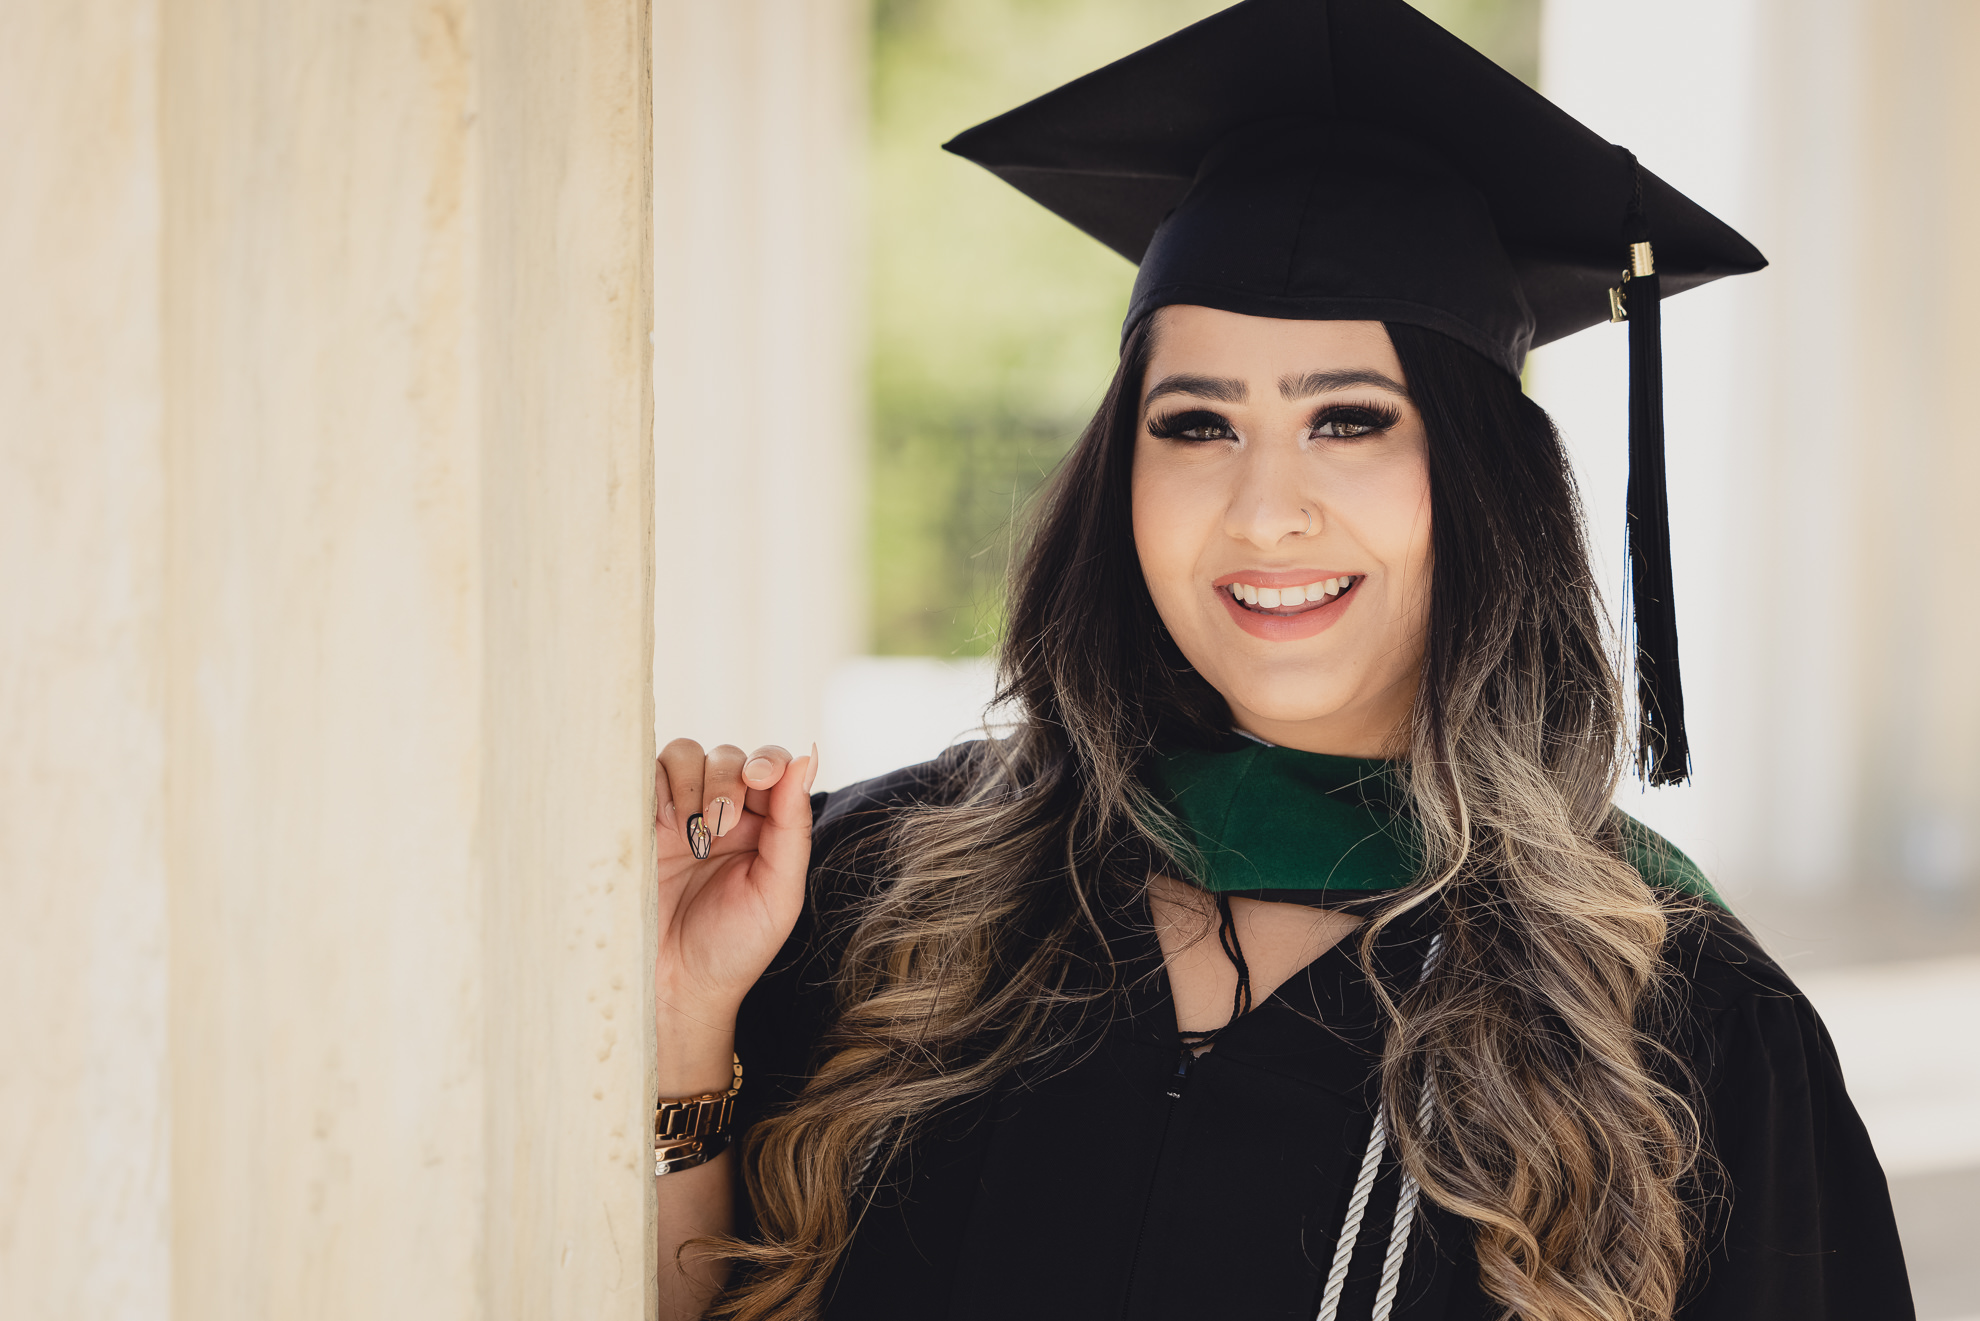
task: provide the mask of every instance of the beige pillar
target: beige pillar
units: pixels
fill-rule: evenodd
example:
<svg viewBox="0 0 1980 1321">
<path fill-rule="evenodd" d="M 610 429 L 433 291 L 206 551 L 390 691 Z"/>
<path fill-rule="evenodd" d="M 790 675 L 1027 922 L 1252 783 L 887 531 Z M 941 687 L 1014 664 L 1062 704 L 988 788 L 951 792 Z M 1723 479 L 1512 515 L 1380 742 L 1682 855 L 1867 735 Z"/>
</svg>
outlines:
<svg viewBox="0 0 1980 1321">
<path fill-rule="evenodd" d="M 153 7 L 117 0 L 18 1 L 0 7 L 0 384 L 0 1315 L 16 1321 L 68 1318 L 163 1321 L 169 1266 L 164 1014 L 165 976 L 162 735 L 163 465 L 159 425 L 159 296 L 156 26 Z"/>
<path fill-rule="evenodd" d="M 655 677 L 662 736 L 803 746 L 818 735 L 825 682 L 834 662 L 864 649 L 865 452 L 860 208 L 867 0 L 660 0 L 654 10 L 656 157 L 655 447 L 659 529 Z M 833 752 L 821 754 L 830 783 Z"/>
<path fill-rule="evenodd" d="M 648 18 L 638 0 L 456 0 L 382 8 L 337 0 L 23 0 L 0 9 L 0 284 L 0 812 L 0 1024 L 0 1313 L 12 1318 L 643 1317 L 650 1309 L 648 802 L 651 767 L 650 135 Z"/>
<path fill-rule="evenodd" d="M 167 432 L 172 480 L 169 550 L 175 1314 L 198 1317 L 640 1316 L 648 1284 L 641 1126 L 650 1103 L 645 1038 L 650 516 L 647 36 L 643 5 L 480 0 L 411 7 L 218 1 L 178 6 L 167 17 L 165 119 Z"/>
</svg>

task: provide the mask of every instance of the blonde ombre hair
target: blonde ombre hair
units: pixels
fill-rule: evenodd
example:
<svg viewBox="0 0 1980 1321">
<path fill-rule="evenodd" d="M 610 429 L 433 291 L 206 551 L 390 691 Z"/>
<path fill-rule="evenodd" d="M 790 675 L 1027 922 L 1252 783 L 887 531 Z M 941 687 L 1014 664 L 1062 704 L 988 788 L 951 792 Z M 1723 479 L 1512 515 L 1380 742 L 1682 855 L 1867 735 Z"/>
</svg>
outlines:
<svg viewBox="0 0 1980 1321">
<path fill-rule="evenodd" d="M 1684 1188 L 1702 1149 L 1694 1108 L 1659 1075 L 1684 1076 L 1654 1033 L 1667 929 L 1686 901 L 1654 891 L 1627 862 L 1611 799 L 1625 764 L 1622 693 L 1609 657 L 1571 478 L 1553 425 L 1499 368 L 1434 332 L 1392 324 L 1389 330 L 1429 437 L 1434 567 L 1423 673 L 1411 724 L 1397 739 L 1423 847 L 1418 882 L 1380 901 L 1359 942 L 1365 968 L 1380 932 L 1404 913 L 1435 902 L 1444 948 L 1428 978 L 1395 996 L 1371 976 L 1391 1021 L 1382 1066 L 1382 1103 L 1403 1163 L 1431 1200 L 1472 1223 L 1483 1290 L 1511 1315 L 1534 1321 L 1648 1321 L 1672 1316 L 1684 1278 L 1692 1221 Z M 1000 666 L 1002 699 L 1023 713 L 1016 731 L 970 757 L 953 758 L 927 801 L 902 808 L 869 866 L 880 880 L 849 923 L 837 981 L 838 1014 L 820 1046 L 818 1068 L 794 1104 L 747 1135 L 743 1166 L 761 1237 L 721 1244 L 738 1271 L 711 1316 L 796 1321 L 817 1316 L 870 1190 L 928 1121 L 1066 1039 L 1063 1018 L 1099 1007 L 1084 967 L 1109 960 L 1097 913 L 1163 871 L 1188 872 L 1137 769 L 1152 747 L 1227 730 L 1228 708 L 1174 648 L 1144 587 L 1133 543 L 1127 486 L 1151 326 L 1135 331 L 1102 406 L 1044 493 L 1014 576 Z M 1437 1102 L 1426 1128 L 1416 1105 L 1427 1082 Z"/>
</svg>

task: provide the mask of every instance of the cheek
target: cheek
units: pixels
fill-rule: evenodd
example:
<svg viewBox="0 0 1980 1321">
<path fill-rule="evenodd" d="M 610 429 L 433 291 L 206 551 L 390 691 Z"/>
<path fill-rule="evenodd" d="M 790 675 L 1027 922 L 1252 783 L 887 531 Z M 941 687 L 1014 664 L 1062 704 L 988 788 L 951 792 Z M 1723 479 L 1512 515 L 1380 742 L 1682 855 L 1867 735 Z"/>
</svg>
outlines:
<svg viewBox="0 0 1980 1321">
<path fill-rule="evenodd" d="M 1378 556 L 1396 576 L 1400 598 L 1426 610 L 1430 583 L 1432 544 L 1431 505 L 1427 468 L 1420 460 L 1392 474 L 1370 495 L 1370 537 Z"/>
<path fill-rule="evenodd" d="M 1158 605 L 1166 598 L 1188 591 L 1203 542 L 1204 509 L 1213 509 L 1213 502 L 1206 501 L 1202 483 L 1184 480 L 1167 465 L 1145 462 L 1138 454 L 1131 489 L 1132 522 L 1137 553 L 1147 584 Z"/>
<path fill-rule="evenodd" d="M 1431 552 L 1431 509 L 1427 467 L 1420 453 L 1395 456 L 1395 461 L 1331 474 L 1329 509 L 1339 530 L 1380 567 L 1388 581 L 1384 596 L 1405 603 L 1427 595 Z"/>
</svg>

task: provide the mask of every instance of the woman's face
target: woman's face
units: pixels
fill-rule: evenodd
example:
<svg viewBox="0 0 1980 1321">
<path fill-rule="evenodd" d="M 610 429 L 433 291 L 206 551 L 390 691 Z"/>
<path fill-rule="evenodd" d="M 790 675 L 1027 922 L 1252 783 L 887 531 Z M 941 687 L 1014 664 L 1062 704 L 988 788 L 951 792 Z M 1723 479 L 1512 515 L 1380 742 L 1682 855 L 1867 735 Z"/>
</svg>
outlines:
<svg viewBox="0 0 1980 1321">
<path fill-rule="evenodd" d="M 1228 701 L 1236 725 L 1271 742 L 1311 751 L 1361 756 L 1391 753 L 1414 700 L 1423 650 L 1431 570 L 1430 498 L 1424 427 L 1382 323 L 1271 319 L 1186 305 L 1161 310 L 1142 396 L 1132 481 L 1133 526 L 1140 566 L 1158 612 L 1187 660 Z"/>
</svg>

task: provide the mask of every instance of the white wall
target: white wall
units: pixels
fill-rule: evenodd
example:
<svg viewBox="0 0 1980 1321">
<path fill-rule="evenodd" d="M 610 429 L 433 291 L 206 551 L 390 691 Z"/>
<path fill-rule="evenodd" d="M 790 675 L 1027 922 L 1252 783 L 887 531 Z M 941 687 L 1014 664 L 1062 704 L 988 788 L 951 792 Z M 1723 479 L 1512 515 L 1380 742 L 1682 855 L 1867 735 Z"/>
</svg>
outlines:
<svg viewBox="0 0 1980 1321">
<path fill-rule="evenodd" d="M 1633 780 L 1622 795 L 1623 805 L 1669 834 L 1717 875 L 1746 866 L 1745 837 L 1732 826 L 1750 809 L 1742 794 L 1755 775 L 1732 710 L 1747 679 L 1734 662 L 1731 604 L 1756 595 L 1754 546 L 1743 535 L 1736 489 L 1750 482 L 1753 416 L 1747 409 L 1753 363 L 1741 363 L 1737 345 L 1754 314 L 1757 283 L 1774 277 L 1767 273 L 1709 285 L 1665 304 L 1667 446 L 1674 564 L 1688 720 L 1697 775 L 1689 786 L 1640 792 Z M 1750 183 L 1757 128 L 1757 0 L 1670 0 L 1650 24 L 1633 8 L 1595 0 L 1550 0 L 1543 10 L 1542 90 L 1596 131 L 1636 152 L 1642 163 L 1769 249 L 1754 227 L 1762 201 Z M 1623 516 L 1627 469 L 1626 326 L 1601 326 L 1535 352 L 1530 387 L 1563 430 L 1579 473 L 1605 599 L 1619 624 L 1627 566 Z M 1714 41 L 1695 40 L 1701 24 L 1709 24 Z"/>
<path fill-rule="evenodd" d="M 1970 71 L 1980 54 L 1980 16 L 1970 5 L 1825 0 L 1666 0 L 1650 10 L 1598 0 L 1549 0 L 1545 10 L 1542 87 L 1563 106 L 1748 235 L 1774 263 L 1770 270 L 1696 290 L 1666 304 L 1666 403 L 1677 599 L 1697 775 L 1691 786 L 1622 797 L 1731 885 L 1810 893 L 1899 885 L 1971 888 L 1980 859 L 1972 824 L 1980 818 L 1980 711 L 1964 673 L 1974 649 L 1972 614 L 1952 604 L 1980 556 L 1980 536 L 1953 492 L 1969 489 L 1980 433 L 1958 381 L 1974 350 L 1972 244 L 1980 235 L 1980 130 Z M 1581 471 L 1611 606 L 1621 602 L 1626 421 L 1624 327 L 1601 327 L 1535 353 L 1532 388 L 1565 429 Z"/>
</svg>

